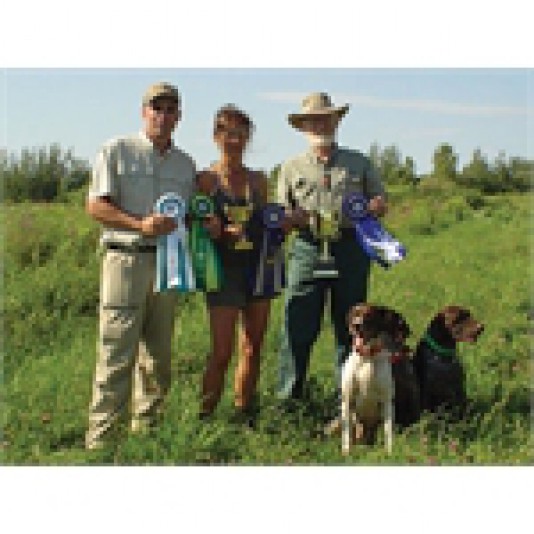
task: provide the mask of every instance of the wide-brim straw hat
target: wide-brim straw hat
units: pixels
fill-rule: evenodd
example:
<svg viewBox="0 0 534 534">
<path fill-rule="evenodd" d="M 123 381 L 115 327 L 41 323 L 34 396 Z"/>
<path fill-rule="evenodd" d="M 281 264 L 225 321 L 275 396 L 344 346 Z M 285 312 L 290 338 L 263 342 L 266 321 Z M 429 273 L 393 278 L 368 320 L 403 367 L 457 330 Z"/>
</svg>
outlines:
<svg viewBox="0 0 534 534">
<path fill-rule="evenodd" d="M 301 105 L 301 112 L 288 115 L 288 122 L 295 128 L 300 130 L 303 121 L 310 117 L 335 114 L 341 119 L 347 112 L 349 108 L 349 103 L 339 107 L 334 106 L 328 94 L 322 92 L 318 93 L 312 93 L 304 98 Z"/>
</svg>

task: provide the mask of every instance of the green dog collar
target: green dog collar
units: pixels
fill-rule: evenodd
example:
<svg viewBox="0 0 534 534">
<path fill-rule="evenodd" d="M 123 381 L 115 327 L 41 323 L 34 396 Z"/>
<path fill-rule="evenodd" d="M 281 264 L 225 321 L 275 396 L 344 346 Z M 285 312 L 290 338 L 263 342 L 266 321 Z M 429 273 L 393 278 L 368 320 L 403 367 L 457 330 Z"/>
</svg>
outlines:
<svg viewBox="0 0 534 534">
<path fill-rule="evenodd" d="M 448 349 L 440 346 L 436 341 L 432 339 L 430 335 L 427 333 L 424 338 L 424 341 L 427 342 L 434 351 L 443 356 L 452 356 L 455 352 L 456 348 L 450 349 Z"/>
</svg>

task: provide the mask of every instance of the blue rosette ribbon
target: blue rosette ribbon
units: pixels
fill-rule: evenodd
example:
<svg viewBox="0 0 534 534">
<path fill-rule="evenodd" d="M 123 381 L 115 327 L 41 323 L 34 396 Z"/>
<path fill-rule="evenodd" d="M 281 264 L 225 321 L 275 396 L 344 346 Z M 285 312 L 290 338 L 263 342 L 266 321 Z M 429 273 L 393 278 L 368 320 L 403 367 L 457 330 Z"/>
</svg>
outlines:
<svg viewBox="0 0 534 534">
<path fill-rule="evenodd" d="M 182 197 L 174 193 L 167 193 L 158 199 L 155 209 L 156 213 L 172 217 L 177 225 L 176 229 L 170 233 L 158 237 L 157 244 L 156 274 L 155 289 L 158 292 L 173 290 L 180 292 L 190 292 L 196 290 L 194 274 L 190 252 L 188 231 L 185 222 L 185 218 L 187 211 L 187 203 Z"/>
<path fill-rule="evenodd" d="M 258 243 L 254 248 L 250 264 L 251 268 L 248 278 L 253 296 L 266 297 L 273 297 L 279 295 L 286 284 L 285 261 L 284 257 L 283 244 L 285 236 L 282 225 L 285 215 L 283 206 L 275 203 L 268 203 L 256 212 L 257 225 L 260 229 Z"/>
<path fill-rule="evenodd" d="M 342 212 L 351 222 L 354 228 L 356 240 L 359 242 L 366 254 L 373 260 L 383 267 L 388 268 L 404 259 L 407 252 L 405 247 L 381 226 L 380 222 L 368 213 L 368 201 L 365 196 L 359 193 L 350 193 L 344 197 L 342 205 Z"/>
</svg>

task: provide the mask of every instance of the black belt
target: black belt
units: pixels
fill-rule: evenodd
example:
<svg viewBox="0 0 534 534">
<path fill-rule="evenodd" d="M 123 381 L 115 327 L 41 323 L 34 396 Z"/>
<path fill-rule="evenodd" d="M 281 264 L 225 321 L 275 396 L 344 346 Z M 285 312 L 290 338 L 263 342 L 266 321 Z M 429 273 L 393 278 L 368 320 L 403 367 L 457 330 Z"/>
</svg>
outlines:
<svg viewBox="0 0 534 534">
<path fill-rule="evenodd" d="M 105 245 L 106 250 L 114 250 L 123 252 L 136 253 L 155 253 L 158 248 L 154 245 L 127 245 L 112 243 L 110 243 Z"/>
</svg>

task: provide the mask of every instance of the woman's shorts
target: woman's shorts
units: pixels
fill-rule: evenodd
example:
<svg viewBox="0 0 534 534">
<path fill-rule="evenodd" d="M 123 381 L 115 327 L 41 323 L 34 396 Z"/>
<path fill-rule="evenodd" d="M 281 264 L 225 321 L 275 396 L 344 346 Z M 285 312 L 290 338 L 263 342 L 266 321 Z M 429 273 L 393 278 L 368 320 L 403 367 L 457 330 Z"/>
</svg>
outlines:
<svg viewBox="0 0 534 534">
<path fill-rule="evenodd" d="M 244 262 L 237 257 L 227 258 L 223 258 L 223 267 L 224 277 L 223 286 L 220 291 L 206 293 L 206 302 L 209 307 L 220 306 L 239 308 L 243 308 L 251 303 L 266 300 L 266 297 L 256 296 L 252 296 L 248 288 L 244 266 Z"/>
</svg>

